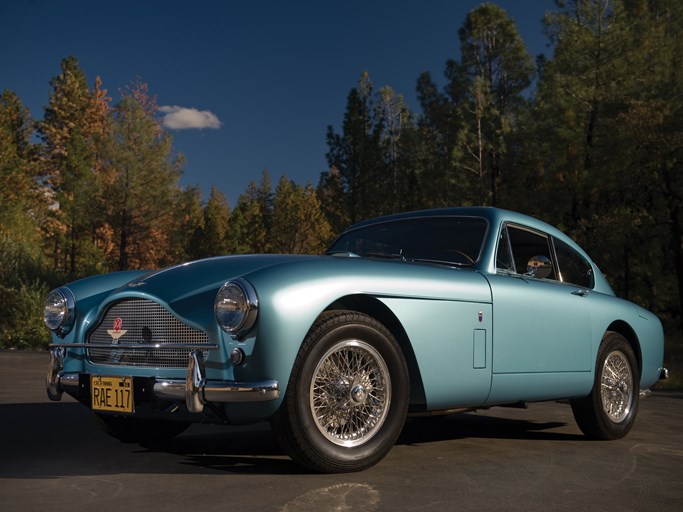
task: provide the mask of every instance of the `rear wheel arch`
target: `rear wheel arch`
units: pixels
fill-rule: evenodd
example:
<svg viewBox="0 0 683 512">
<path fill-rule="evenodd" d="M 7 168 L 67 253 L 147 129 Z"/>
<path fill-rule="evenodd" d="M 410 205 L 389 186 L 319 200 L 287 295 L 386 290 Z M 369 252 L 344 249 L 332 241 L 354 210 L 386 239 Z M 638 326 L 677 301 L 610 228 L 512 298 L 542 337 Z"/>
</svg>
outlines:
<svg viewBox="0 0 683 512">
<path fill-rule="evenodd" d="M 639 373 L 640 375 L 642 372 L 642 353 L 639 340 L 635 332 L 627 322 L 618 319 L 610 324 L 603 336 L 609 334 L 609 332 L 616 332 L 624 337 L 631 347 L 636 357 Z"/>
</svg>

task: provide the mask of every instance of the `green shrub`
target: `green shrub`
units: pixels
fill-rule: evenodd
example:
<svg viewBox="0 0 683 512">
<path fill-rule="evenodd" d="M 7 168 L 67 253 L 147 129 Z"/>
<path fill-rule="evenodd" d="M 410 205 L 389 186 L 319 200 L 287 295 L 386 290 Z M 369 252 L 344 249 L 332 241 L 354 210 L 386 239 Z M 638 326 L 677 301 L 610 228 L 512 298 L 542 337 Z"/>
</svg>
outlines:
<svg viewBox="0 0 683 512">
<path fill-rule="evenodd" d="M 49 274 L 42 262 L 41 257 L 29 243 L 7 235 L 3 235 L 0 239 L 0 348 L 35 349 L 45 349 L 49 343 L 49 332 L 42 321 L 44 300 L 51 287 L 49 283 Z"/>
<path fill-rule="evenodd" d="M 0 348 L 8 348 L 42 350 L 46 349 L 50 339 L 49 331 L 43 323 L 43 307 L 46 295 L 49 291 L 49 285 L 37 280 L 30 283 L 21 283 L 18 288 L 9 288 L 0 284 L 1 305 L 0 318 Z"/>
</svg>

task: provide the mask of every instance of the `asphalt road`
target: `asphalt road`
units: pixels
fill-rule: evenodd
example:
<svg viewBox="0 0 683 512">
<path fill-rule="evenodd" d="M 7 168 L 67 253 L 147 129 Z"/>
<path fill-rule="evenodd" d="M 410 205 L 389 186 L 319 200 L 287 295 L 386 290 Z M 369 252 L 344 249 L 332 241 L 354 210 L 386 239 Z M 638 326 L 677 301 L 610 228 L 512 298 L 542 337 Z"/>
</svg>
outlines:
<svg viewBox="0 0 683 512">
<path fill-rule="evenodd" d="M 228 511 L 492 511 L 683 511 L 683 393 L 659 392 L 642 401 L 635 427 L 626 439 L 610 442 L 586 441 L 574 423 L 569 406 L 555 403 L 531 404 L 526 410 L 500 408 L 439 418 L 409 420 L 397 445 L 385 460 L 367 472 L 343 475 L 316 475 L 302 470 L 281 453 L 266 423 L 251 427 L 194 426 L 171 442 L 152 448 L 120 443 L 101 432 L 87 409 L 68 398 L 58 403 L 47 401 L 43 384 L 48 355 L 0 351 L 0 511 L 131 512 L 141 510 L 199 512 Z"/>
</svg>

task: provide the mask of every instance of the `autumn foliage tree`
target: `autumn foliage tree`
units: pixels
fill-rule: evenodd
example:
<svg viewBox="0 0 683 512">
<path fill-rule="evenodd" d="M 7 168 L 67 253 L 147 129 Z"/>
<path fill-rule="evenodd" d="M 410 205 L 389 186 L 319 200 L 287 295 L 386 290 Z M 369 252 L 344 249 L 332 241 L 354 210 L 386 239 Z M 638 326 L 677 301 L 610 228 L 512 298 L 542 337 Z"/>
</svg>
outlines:
<svg viewBox="0 0 683 512">
<path fill-rule="evenodd" d="M 315 189 L 309 184 L 304 187 L 294 183 L 284 175 L 278 183 L 273 199 L 271 229 L 271 250 L 276 253 L 299 254 L 322 254 L 331 241 L 332 231 L 324 215 Z"/>
<path fill-rule="evenodd" d="M 75 57 L 68 57 L 61 62 L 61 73 L 50 81 L 51 89 L 49 103 L 45 110 L 44 117 L 38 128 L 42 141 L 42 179 L 54 202 L 44 228 L 50 244 L 55 267 L 76 276 L 79 269 L 102 270 L 98 263 L 102 258 L 95 239 L 96 226 L 101 220 L 101 212 L 97 208 L 97 202 L 92 200 L 93 194 L 97 197 L 101 184 L 102 157 L 101 149 L 108 132 L 109 99 L 101 88 L 99 78 L 91 91 L 87 85 L 86 78 Z"/>
<path fill-rule="evenodd" d="M 121 102 L 114 108 L 112 137 L 109 149 L 108 165 L 110 166 L 109 183 L 106 190 L 107 220 L 114 234 L 115 249 L 111 256 L 119 269 L 156 267 L 169 248 L 168 227 L 173 216 L 177 198 L 178 182 L 181 171 L 182 158 L 173 155 L 171 136 L 162 130 L 158 120 L 154 117 L 157 109 L 155 99 L 149 95 L 145 84 L 137 83 L 124 94 Z"/>
<path fill-rule="evenodd" d="M 43 339 L 44 334 L 41 317 L 35 314 L 41 306 L 48 288 L 49 273 L 42 253 L 40 223 L 47 213 L 47 204 L 44 200 L 37 179 L 38 171 L 37 148 L 31 141 L 33 124 L 28 111 L 15 93 L 5 90 L 0 96 L 0 346 L 30 347 L 32 339 Z"/>
</svg>

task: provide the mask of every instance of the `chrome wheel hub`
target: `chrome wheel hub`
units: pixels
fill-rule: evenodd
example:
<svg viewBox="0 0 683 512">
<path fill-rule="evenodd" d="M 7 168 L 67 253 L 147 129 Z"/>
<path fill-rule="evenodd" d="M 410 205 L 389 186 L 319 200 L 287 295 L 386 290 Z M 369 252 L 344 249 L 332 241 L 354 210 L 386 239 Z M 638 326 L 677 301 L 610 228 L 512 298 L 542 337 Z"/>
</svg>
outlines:
<svg viewBox="0 0 683 512">
<path fill-rule="evenodd" d="M 603 410 L 609 419 L 615 423 L 619 423 L 626 419 L 630 413 L 633 401 L 634 391 L 633 377 L 629 363 L 625 355 L 619 351 L 613 351 L 606 358 L 602 369 L 601 380 L 601 398 Z"/>
<path fill-rule="evenodd" d="M 362 385 L 355 385 L 351 390 L 350 396 L 355 404 L 360 404 L 364 402 L 367 397 L 367 392 Z"/>
<path fill-rule="evenodd" d="M 340 446 L 351 447 L 364 444 L 378 432 L 386 417 L 391 399 L 391 386 L 388 368 L 382 357 L 371 345 L 359 340 L 345 340 L 336 344 L 323 356 L 315 369 L 310 388 L 310 407 L 316 426 L 326 439 Z"/>
</svg>

